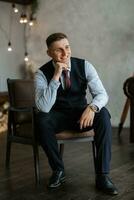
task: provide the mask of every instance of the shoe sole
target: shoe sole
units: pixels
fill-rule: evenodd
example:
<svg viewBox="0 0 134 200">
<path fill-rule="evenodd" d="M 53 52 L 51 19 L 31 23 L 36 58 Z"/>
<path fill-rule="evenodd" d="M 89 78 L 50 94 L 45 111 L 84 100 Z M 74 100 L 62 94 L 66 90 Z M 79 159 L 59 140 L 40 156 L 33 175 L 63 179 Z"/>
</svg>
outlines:
<svg viewBox="0 0 134 200">
<path fill-rule="evenodd" d="M 48 188 L 56 188 L 60 186 L 61 184 L 65 182 L 65 177 L 64 177 L 60 180 L 59 184 L 55 185 L 48 186 Z"/>
<path fill-rule="evenodd" d="M 118 191 L 112 192 L 111 192 L 99 187 L 100 186 L 96 186 L 96 189 L 101 192 L 109 195 L 114 195 L 112 196 L 117 195 L 118 195 Z"/>
</svg>

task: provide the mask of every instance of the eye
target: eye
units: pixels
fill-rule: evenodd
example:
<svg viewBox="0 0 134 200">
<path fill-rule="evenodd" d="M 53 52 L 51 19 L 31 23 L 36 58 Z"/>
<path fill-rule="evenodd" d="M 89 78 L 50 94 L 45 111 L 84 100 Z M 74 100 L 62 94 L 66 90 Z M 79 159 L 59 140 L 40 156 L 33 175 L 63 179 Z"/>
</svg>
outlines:
<svg viewBox="0 0 134 200">
<path fill-rule="evenodd" d="M 55 49 L 56 54 L 57 53 L 61 53 L 62 52 L 61 49 Z"/>
<path fill-rule="evenodd" d="M 70 49 L 70 46 L 66 46 L 66 49 Z"/>
<path fill-rule="evenodd" d="M 70 46 L 67 46 L 65 47 L 66 51 L 70 51 Z"/>
</svg>

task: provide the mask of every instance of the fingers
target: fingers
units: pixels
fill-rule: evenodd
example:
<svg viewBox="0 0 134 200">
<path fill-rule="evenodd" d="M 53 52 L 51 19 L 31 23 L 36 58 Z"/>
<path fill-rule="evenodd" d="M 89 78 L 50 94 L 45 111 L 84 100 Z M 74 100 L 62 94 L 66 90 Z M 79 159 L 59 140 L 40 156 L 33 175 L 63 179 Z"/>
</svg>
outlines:
<svg viewBox="0 0 134 200">
<path fill-rule="evenodd" d="M 61 75 L 63 69 L 63 65 L 62 67 L 61 63 L 57 62 L 55 66 L 55 68 L 54 79 L 56 76 L 56 80 L 57 78 L 58 80 Z"/>
<path fill-rule="evenodd" d="M 93 125 L 93 119 L 82 119 L 79 121 L 80 125 L 80 129 L 86 128 Z"/>
<path fill-rule="evenodd" d="M 57 62 L 56 65 L 56 70 L 58 71 L 62 71 L 63 67 L 61 64 L 62 63 Z"/>
<path fill-rule="evenodd" d="M 91 109 L 87 108 L 86 108 L 81 117 L 79 121 L 80 125 L 80 129 L 85 128 L 86 128 L 93 125 L 93 122 L 95 114 Z"/>
<path fill-rule="evenodd" d="M 68 69 L 68 65 L 64 63 L 58 62 L 56 62 L 55 68 L 55 72 L 53 78 L 53 79 L 58 81 L 61 75 L 63 70 L 67 70 Z"/>
<path fill-rule="evenodd" d="M 66 63 L 62 63 L 58 62 L 56 64 L 58 68 L 62 69 L 63 70 L 67 70 L 68 69 L 68 65 Z"/>
</svg>

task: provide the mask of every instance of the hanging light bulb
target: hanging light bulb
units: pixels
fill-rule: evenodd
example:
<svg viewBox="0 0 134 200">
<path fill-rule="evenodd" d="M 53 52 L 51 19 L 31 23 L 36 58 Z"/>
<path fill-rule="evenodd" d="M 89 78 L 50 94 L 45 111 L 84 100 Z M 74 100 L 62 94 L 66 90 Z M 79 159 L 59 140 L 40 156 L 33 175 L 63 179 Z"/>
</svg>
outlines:
<svg viewBox="0 0 134 200">
<path fill-rule="evenodd" d="M 8 51 L 12 51 L 12 48 L 10 40 L 8 43 Z"/>
<path fill-rule="evenodd" d="M 27 15 L 25 13 L 23 16 L 23 23 L 27 23 L 28 22 Z"/>
<path fill-rule="evenodd" d="M 29 21 L 29 25 L 32 26 L 35 24 L 36 18 L 33 18 L 32 14 Z"/>
<path fill-rule="evenodd" d="M 28 62 L 29 58 L 28 57 L 28 53 L 26 51 L 25 54 L 24 61 L 27 62 Z"/>
<path fill-rule="evenodd" d="M 21 24 L 24 23 L 24 18 L 22 13 L 20 17 L 20 22 Z"/>
<path fill-rule="evenodd" d="M 12 7 L 15 13 L 18 13 L 18 9 L 14 3 L 13 2 Z"/>
<path fill-rule="evenodd" d="M 21 24 L 26 23 L 28 22 L 27 15 L 25 14 L 21 14 L 20 18 L 20 22 Z"/>
<path fill-rule="evenodd" d="M 33 18 L 30 18 L 29 25 L 32 26 L 34 25 L 34 22 Z"/>
</svg>

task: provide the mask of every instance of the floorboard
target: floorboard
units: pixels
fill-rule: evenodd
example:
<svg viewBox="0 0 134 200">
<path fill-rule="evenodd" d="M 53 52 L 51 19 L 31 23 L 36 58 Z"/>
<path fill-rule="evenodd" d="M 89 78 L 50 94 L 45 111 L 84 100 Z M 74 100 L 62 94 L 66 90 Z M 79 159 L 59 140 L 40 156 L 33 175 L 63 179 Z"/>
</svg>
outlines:
<svg viewBox="0 0 134 200">
<path fill-rule="evenodd" d="M 51 171 L 49 166 L 45 154 L 40 147 L 40 160 L 41 180 L 41 184 L 37 189 L 35 185 L 32 151 L 32 147 L 25 145 L 14 144 L 12 148 L 10 171 L 5 171 L 5 159 L 6 137 L 4 133 L 0 135 L 0 200 L 66 200 L 134 200 L 134 143 L 129 143 L 129 129 L 124 128 L 121 134 L 120 140 L 117 136 L 117 129 L 113 128 L 112 160 L 111 162 L 111 171 L 110 175 L 112 179 L 116 184 L 119 190 L 119 195 L 115 196 L 109 196 L 97 191 L 94 186 L 94 177 L 95 179 L 93 164 L 93 160 L 92 156 L 91 147 L 88 143 L 74 144 L 66 144 L 64 154 L 64 160 L 67 178 L 66 183 L 59 188 L 55 190 L 48 190 L 46 186 L 48 181 L 51 174 Z"/>
</svg>

